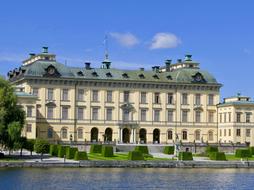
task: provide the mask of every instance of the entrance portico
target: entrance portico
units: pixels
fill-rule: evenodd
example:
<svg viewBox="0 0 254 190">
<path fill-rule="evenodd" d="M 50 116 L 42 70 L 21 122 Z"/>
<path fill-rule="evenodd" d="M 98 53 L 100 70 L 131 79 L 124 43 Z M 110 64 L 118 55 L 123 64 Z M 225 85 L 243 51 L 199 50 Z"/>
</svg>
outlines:
<svg viewBox="0 0 254 190">
<path fill-rule="evenodd" d="M 136 143 L 137 141 L 137 131 L 138 125 L 134 124 L 130 125 L 124 124 L 123 125 L 119 125 L 119 143 Z"/>
</svg>

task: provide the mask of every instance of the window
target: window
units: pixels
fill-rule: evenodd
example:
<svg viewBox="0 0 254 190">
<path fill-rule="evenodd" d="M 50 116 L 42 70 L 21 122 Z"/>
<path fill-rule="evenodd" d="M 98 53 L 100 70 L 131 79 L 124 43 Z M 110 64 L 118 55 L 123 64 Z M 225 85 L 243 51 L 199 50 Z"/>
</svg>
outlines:
<svg viewBox="0 0 254 190">
<path fill-rule="evenodd" d="M 231 129 L 229 129 L 228 132 L 228 136 L 231 136 Z"/>
<path fill-rule="evenodd" d="M 182 93 L 182 105 L 187 105 L 188 103 L 188 94 L 184 93 L 183 95 Z"/>
<path fill-rule="evenodd" d="M 77 131 L 78 135 L 78 139 L 83 139 L 83 129 L 81 128 L 80 127 Z"/>
<path fill-rule="evenodd" d="M 78 107 L 78 118 L 77 116 L 78 120 L 83 120 L 84 118 L 84 108 L 82 107 Z"/>
<path fill-rule="evenodd" d="M 41 118 L 42 116 L 40 111 L 41 105 L 36 105 L 36 118 Z"/>
<path fill-rule="evenodd" d="M 173 110 L 168 110 L 168 122 L 173 122 Z"/>
<path fill-rule="evenodd" d="M 141 92 L 141 104 L 146 104 L 146 92 Z"/>
<path fill-rule="evenodd" d="M 226 136 L 226 129 L 224 129 L 224 136 Z"/>
<path fill-rule="evenodd" d="M 208 139 L 209 141 L 213 141 L 213 131 L 209 131 L 208 134 Z"/>
<path fill-rule="evenodd" d="M 61 130 L 61 134 L 63 139 L 67 139 L 67 130 L 68 129 L 64 128 Z"/>
<path fill-rule="evenodd" d="M 195 139 L 196 141 L 200 141 L 200 131 L 198 130 L 196 131 L 195 132 Z"/>
<path fill-rule="evenodd" d="M 63 89 L 62 94 L 62 99 L 63 101 L 67 101 L 68 99 L 68 89 Z"/>
<path fill-rule="evenodd" d="M 112 110 L 114 109 L 110 108 L 107 108 L 106 111 L 106 120 L 108 121 L 112 121 Z"/>
<path fill-rule="evenodd" d="M 183 131 L 182 134 L 182 138 L 183 140 L 187 140 L 187 131 Z"/>
<path fill-rule="evenodd" d="M 77 96 L 78 101 L 83 101 L 84 99 L 84 89 L 78 89 L 78 98 Z"/>
<path fill-rule="evenodd" d="M 155 93 L 154 96 L 154 103 L 156 104 L 160 104 L 160 93 Z"/>
<path fill-rule="evenodd" d="M 250 129 L 246 129 L 246 137 L 250 137 L 251 130 Z"/>
<path fill-rule="evenodd" d="M 250 123 L 250 119 L 251 113 L 246 113 L 246 123 Z"/>
<path fill-rule="evenodd" d="M 220 136 L 222 136 L 222 129 L 220 129 Z"/>
<path fill-rule="evenodd" d="M 235 122 L 241 122 L 241 113 L 237 113 L 237 119 L 236 117 L 237 121 Z"/>
<path fill-rule="evenodd" d="M 112 91 L 107 91 L 107 97 L 106 98 L 107 102 L 112 102 L 112 98 L 113 100 L 112 95 Z"/>
<path fill-rule="evenodd" d="M 182 112 L 182 122 L 188 122 L 188 111 L 184 110 Z"/>
<path fill-rule="evenodd" d="M 141 109 L 141 121 L 146 121 L 146 116 L 147 110 L 145 109 Z"/>
<path fill-rule="evenodd" d="M 32 132 L 32 125 L 31 124 L 27 124 L 26 127 L 26 132 Z"/>
<path fill-rule="evenodd" d="M 129 102 L 129 91 L 124 91 L 124 102 Z"/>
<path fill-rule="evenodd" d="M 129 111 L 128 110 L 124 110 L 123 113 L 123 121 L 129 121 Z"/>
<path fill-rule="evenodd" d="M 224 123 L 228 122 L 227 121 L 227 116 L 226 118 L 227 114 L 228 113 L 224 113 Z"/>
<path fill-rule="evenodd" d="M 172 93 L 168 93 L 168 104 L 174 104 L 173 101 L 173 94 Z"/>
<path fill-rule="evenodd" d="M 34 96 L 38 96 L 39 92 L 39 89 L 37 88 L 33 88 L 32 92 Z"/>
<path fill-rule="evenodd" d="M 98 90 L 93 90 L 92 93 L 92 101 L 98 101 Z"/>
<path fill-rule="evenodd" d="M 195 99 L 195 104 L 197 105 L 201 105 L 201 95 L 200 94 L 196 94 Z"/>
<path fill-rule="evenodd" d="M 53 138 L 53 129 L 52 128 L 48 128 L 47 134 L 48 138 Z"/>
<path fill-rule="evenodd" d="M 168 140 L 172 140 L 173 138 L 173 134 L 172 130 L 169 130 L 168 133 Z"/>
<path fill-rule="evenodd" d="M 213 94 L 209 94 L 208 97 L 208 105 L 214 105 L 214 95 Z"/>
<path fill-rule="evenodd" d="M 98 120 L 98 114 L 99 108 L 92 108 L 92 120 Z"/>
<path fill-rule="evenodd" d="M 54 99 L 54 95 L 53 92 L 54 92 L 52 88 L 49 88 L 48 91 L 48 98 L 47 96 L 48 100 L 53 100 Z"/>
<path fill-rule="evenodd" d="M 32 108 L 33 107 L 29 106 L 27 108 L 27 117 L 32 117 Z"/>
<path fill-rule="evenodd" d="M 214 121 L 214 112 L 210 112 L 212 111 L 208 112 L 208 121 L 209 123 L 213 123 Z"/>
<path fill-rule="evenodd" d="M 201 122 L 201 112 L 200 111 L 196 111 L 195 114 L 195 121 L 197 122 Z"/>
<path fill-rule="evenodd" d="M 236 129 L 236 136 L 240 137 L 241 135 L 241 130 L 240 129 Z"/>
<path fill-rule="evenodd" d="M 160 110 L 154 110 L 154 120 L 155 122 L 159 122 L 160 120 Z"/>
<path fill-rule="evenodd" d="M 222 123 L 222 113 L 220 113 L 220 123 Z"/>
<path fill-rule="evenodd" d="M 231 122 L 231 112 L 229 112 L 228 115 L 228 122 Z"/>
<path fill-rule="evenodd" d="M 62 119 L 64 120 L 68 119 L 68 107 L 62 107 Z"/>
<path fill-rule="evenodd" d="M 47 118 L 49 119 L 53 119 L 53 114 L 54 108 L 52 107 L 47 107 Z"/>
</svg>

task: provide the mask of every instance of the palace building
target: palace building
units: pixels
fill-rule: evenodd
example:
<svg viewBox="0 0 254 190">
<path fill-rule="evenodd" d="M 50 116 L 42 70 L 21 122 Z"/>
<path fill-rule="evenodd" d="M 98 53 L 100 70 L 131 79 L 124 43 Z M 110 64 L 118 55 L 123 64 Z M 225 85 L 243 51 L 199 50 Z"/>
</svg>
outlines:
<svg viewBox="0 0 254 190">
<path fill-rule="evenodd" d="M 107 55 L 100 68 L 95 68 L 90 63 L 86 63 L 80 68 L 68 66 L 56 61 L 56 56 L 48 52 L 48 48 L 44 47 L 42 53 L 30 55 L 28 59 L 24 61 L 20 67 L 8 72 L 9 81 L 16 87 L 19 102 L 26 112 L 26 126 L 22 134 L 29 138 L 43 138 L 53 142 L 74 142 L 78 143 L 93 142 L 140 143 L 171 144 L 178 138 L 183 143 L 216 143 L 220 140 L 245 142 L 245 138 L 238 138 L 233 126 L 225 126 L 230 123 L 218 123 L 217 114 L 217 105 L 220 101 L 220 89 L 222 85 L 208 72 L 200 69 L 200 64 L 192 60 L 192 55 L 186 55 L 183 61 L 179 59 L 176 63 L 166 60 L 163 66 L 155 66 L 148 70 L 142 68 L 135 70 L 123 70 L 112 67 L 118 63 L 111 63 Z M 241 113 L 248 118 L 248 110 L 237 109 L 237 105 L 225 99 L 225 103 L 219 105 L 219 115 L 232 111 L 232 123 L 234 113 Z M 222 136 L 217 132 L 226 128 L 227 135 L 231 129 L 231 136 Z M 243 126 L 239 123 L 238 127 L 243 134 Z M 251 104 L 247 100 L 243 100 L 247 105 Z"/>
</svg>

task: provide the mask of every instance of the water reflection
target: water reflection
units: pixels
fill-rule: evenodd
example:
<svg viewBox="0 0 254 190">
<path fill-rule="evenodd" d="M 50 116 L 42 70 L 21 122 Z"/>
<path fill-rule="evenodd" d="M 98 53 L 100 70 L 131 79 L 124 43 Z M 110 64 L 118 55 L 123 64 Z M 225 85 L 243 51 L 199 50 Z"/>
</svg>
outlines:
<svg viewBox="0 0 254 190">
<path fill-rule="evenodd" d="M 61 168 L 55 169 L 20 169 L 0 169 L 0 189 L 6 190 L 11 189 L 52 189 L 56 190 L 71 189 L 147 189 L 207 189 L 253 189 L 254 185 L 254 169 L 128 169 L 124 168 L 114 169 L 111 168 L 107 169 L 97 169 L 93 168 L 89 169 Z"/>
</svg>

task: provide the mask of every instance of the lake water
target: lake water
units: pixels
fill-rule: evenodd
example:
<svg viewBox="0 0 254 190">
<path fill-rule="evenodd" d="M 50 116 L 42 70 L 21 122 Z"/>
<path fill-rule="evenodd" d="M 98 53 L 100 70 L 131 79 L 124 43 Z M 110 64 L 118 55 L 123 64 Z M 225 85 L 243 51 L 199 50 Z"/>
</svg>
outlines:
<svg viewBox="0 0 254 190">
<path fill-rule="evenodd" d="M 133 169 L 129 168 L 115 169 L 94 168 L 88 169 L 84 168 L 80 169 L 76 168 L 52 168 L 48 169 L 28 168 L 23 169 L 19 168 L 14 168 L 12 169 L 0 169 L 0 190 L 19 189 L 25 190 L 34 189 L 52 190 L 79 189 L 103 189 L 107 190 L 124 189 L 144 189 L 148 190 L 157 189 L 207 189 L 231 189 L 229 190 L 238 189 L 254 189 L 254 169 Z"/>
</svg>

